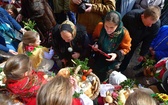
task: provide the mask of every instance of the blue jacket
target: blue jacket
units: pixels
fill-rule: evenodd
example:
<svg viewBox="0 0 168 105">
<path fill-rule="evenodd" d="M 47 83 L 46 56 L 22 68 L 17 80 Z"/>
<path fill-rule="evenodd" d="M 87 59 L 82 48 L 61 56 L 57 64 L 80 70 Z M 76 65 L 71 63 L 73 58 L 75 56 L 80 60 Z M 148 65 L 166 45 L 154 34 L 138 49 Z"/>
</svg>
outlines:
<svg viewBox="0 0 168 105">
<path fill-rule="evenodd" d="M 1 25 L 8 23 L 6 24 L 10 25 L 10 27 L 14 30 L 15 29 L 19 31 L 19 29 L 20 31 L 22 27 L 21 27 L 19 23 L 17 23 L 17 21 L 9 15 L 9 14 L 6 10 L 1 7 L 0 8 L 0 25 L 3 26 Z M 0 50 L 7 52 L 9 52 L 9 48 L 6 47 L 6 42 L 9 40 L 7 39 L 12 40 L 10 37 L 6 36 L 7 37 L 9 38 L 6 38 L 4 37 L 5 33 L 5 31 L 9 32 L 9 31 L 4 29 L 4 26 L 1 30 L 0 28 Z M 14 31 L 11 32 L 15 35 Z"/>
<path fill-rule="evenodd" d="M 154 49 L 155 53 L 155 57 L 157 61 L 158 59 L 158 61 L 164 57 L 168 57 L 168 25 L 165 25 L 161 27 L 157 35 L 153 40 L 151 44 L 151 47 Z"/>
<path fill-rule="evenodd" d="M 15 19 L 11 17 L 11 15 L 9 15 L 9 13 L 6 10 L 1 7 L 0 7 L 0 19 L 2 19 L 5 23 L 8 23 L 10 26 L 15 29 L 18 30 L 18 31 L 21 30 L 22 27 L 20 25 Z M 1 22 L 1 21 L 0 21 Z M 2 24 L 2 23 L 1 24 Z"/>
<path fill-rule="evenodd" d="M 0 33 L 0 50 L 7 52 L 9 52 L 9 48 L 6 47 L 6 44 L 4 39 L 2 35 Z"/>
</svg>

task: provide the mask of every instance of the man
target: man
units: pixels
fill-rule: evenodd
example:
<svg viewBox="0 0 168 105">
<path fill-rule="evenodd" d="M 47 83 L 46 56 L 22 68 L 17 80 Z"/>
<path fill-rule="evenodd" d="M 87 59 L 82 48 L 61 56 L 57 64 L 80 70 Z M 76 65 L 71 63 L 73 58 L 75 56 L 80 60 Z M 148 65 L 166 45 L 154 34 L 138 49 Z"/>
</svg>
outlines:
<svg viewBox="0 0 168 105">
<path fill-rule="evenodd" d="M 144 10 L 136 9 L 129 12 L 123 17 L 123 21 L 124 25 L 128 30 L 132 39 L 131 45 L 132 43 L 131 50 L 124 58 L 120 66 L 119 71 L 123 72 L 127 67 L 133 55 L 136 48 L 142 43 L 140 51 L 140 58 L 139 56 L 138 60 L 142 61 L 144 57 L 147 53 L 149 49 L 150 44 L 153 39 L 157 34 L 159 30 L 160 26 L 160 20 L 159 20 L 161 12 L 160 8 L 157 6 L 151 6 Z"/>
</svg>

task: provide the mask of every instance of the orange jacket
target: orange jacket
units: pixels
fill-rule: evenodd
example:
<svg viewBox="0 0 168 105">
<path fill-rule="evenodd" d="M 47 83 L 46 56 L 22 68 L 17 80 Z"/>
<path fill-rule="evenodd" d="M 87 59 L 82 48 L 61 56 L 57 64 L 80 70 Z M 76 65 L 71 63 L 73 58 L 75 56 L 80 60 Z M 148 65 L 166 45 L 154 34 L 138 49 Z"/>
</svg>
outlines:
<svg viewBox="0 0 168 105">
<path fill-rule="evenodd" d="M 118 50 L 122 50 L 124 52 L 122 54 L 124 55 L 128 53 L 131 49 L 131 40 L 132 40 L 127 29 L 123 27 L 124 29 L 124 36 L 121 43 L 120 44 Z M 93 33 L 93 40 L 97 40 L 95 39 L 99 38 L 101 30 L 103 27 L 103 22 L 99 22 L 95 29 Z"/>
</svg>

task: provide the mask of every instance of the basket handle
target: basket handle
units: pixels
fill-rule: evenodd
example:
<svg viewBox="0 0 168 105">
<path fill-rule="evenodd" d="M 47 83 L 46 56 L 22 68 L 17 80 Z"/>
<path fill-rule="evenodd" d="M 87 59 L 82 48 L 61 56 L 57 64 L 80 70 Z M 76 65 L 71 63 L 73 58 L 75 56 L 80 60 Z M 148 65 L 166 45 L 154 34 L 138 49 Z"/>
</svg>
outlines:
<svg viewBox="0 0 168 105">
<path fill-rule="evenodd" d="M 75 76 L 79 71 L 81 69 L 81 65 L 78 65 L 74 71 Z"/>
</svg>

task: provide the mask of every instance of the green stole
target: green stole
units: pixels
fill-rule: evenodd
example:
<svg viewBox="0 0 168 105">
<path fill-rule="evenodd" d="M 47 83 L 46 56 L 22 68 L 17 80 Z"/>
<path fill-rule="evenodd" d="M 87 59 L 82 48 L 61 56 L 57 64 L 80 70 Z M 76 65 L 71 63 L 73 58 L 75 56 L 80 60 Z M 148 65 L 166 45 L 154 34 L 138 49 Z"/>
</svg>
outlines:
<svg viewBox="0 0 168 105">
<path fill-rule="evenodd" d="M 123 38 L 124 34 L 124 30 L 122 22 L 121 21 L 118 27 L 115 32 L 111 33 L 113 34 L 113 37 L 110 37 L 107 33 L 104 27 L 102 28 L 98 42 L 99 45 L 101 50 L 105 52 L 106 53 L 111 53 L 117 50 Z"/>
</svg>

